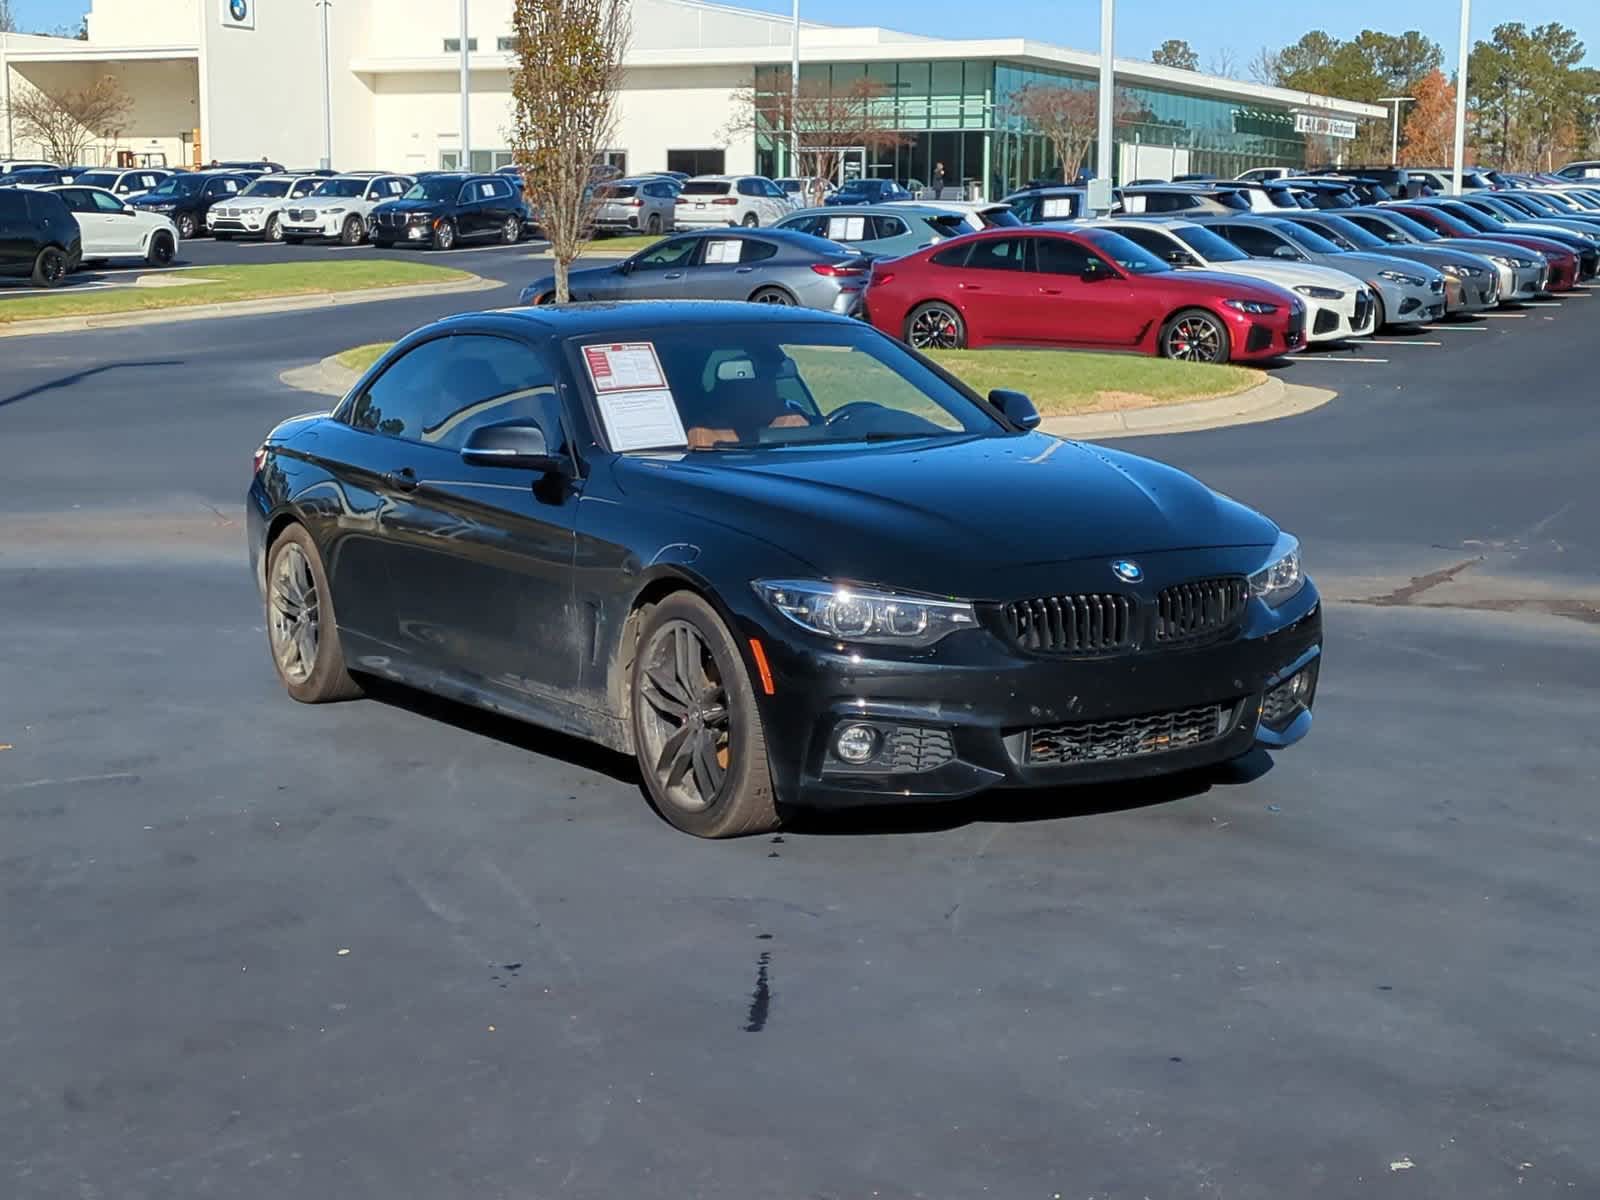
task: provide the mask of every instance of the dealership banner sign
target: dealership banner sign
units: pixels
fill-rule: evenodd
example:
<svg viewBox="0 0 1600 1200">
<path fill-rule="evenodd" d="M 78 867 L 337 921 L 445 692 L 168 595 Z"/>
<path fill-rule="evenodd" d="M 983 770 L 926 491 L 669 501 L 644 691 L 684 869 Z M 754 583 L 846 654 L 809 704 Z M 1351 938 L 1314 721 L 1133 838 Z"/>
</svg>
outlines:
<svg viewBox="0 0 1600 1200">
<path fill-rule="evenodd" d="M 1299 133 L 1318 135 L 1341 139 L 1354 139 L 1357 135 L 1357 123 L 1351 120 L 1301 113 L 1295 115 L 1295 130 Z"/>
<path fill-rule="evenodd" d="M 255 29 L 255 8 L 256 0 L 219 0 L 221 11 L 221 21 L 224 28 Z"/>
</svg>

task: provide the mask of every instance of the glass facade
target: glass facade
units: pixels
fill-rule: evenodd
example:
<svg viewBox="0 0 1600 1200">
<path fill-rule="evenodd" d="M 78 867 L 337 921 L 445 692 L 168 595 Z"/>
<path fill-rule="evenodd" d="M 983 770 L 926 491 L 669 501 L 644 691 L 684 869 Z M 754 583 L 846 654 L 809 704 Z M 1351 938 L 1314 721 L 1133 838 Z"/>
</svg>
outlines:
<svg viewBox="0 0 1600 1200">
<path fill-rule="evenodd" d="M 1016 112 L 1017 95 L 1030 84 L 1095 89 L 1094 78 L 988 60 L 937 60 L 862 64 L 801 64 L 801 87 L 842 94 L 865 78 L 873 82 L 874 128 L 893 128 L 893 142 L 846 156 L 843 170 L 920 186 L 932 178 L 936 164 L 943 164 L 946 186 L 973 185 L 984 195 L 997 198 L 1035 178 L 1060 178 L 1062 166 L 1048 141 Z M 1229 178 L 1252 166 L 1306 166 L 1305 136 L 1295 133 L 1293 112 L 1281 108 L 1142 86 L 1118 86 L 1116 179 L 1202 171 Z M 787 138 L 777 129 L 757 136 L 757 171 L 772 177 L 806 173 L 791 163 Z M 758 66 L 755 81 L 758 94 L 785 95 L 790 73 L 785 66 Z M 1091 142 L 1084 164 L 1096 161 L 1096 148 Z"/>
</svg>

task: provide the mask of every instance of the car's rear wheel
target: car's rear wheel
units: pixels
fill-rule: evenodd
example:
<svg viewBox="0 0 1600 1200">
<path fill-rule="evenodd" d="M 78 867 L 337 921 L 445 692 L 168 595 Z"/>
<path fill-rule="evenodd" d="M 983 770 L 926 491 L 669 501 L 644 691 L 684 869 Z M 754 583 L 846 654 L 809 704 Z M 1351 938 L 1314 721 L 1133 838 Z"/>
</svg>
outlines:
<svg viewBox="0 0 1600 1200">
<path fill-rule="evenodd" d="M 967 332 L 960 314 L 950 306 L 940 302 L 931 302 L 915 308 L 907 319 L 904 340 L 916 349 L 962 349 L 967 345 Z"/>
<path fill-rule="evenodd" d="M 647 219 L 646 232 L 651 235 L 659 235 L 662 231 L 662 221 L 660 213 L 651 213 Z"/>
<path fill-rule="evenodd" d="M 743 227 L 750 228 L 754 228 L 758 227 L 760 223 L 758 215 L 754 211 L 746 214 L 741 223 Z"/>
<path fill-rule="evenodd" d="M 36 286 L 50 288 L 56 287 L 64 282 L 69 272 L 69 260 L 66 252 L 57 247 L 47 246 L 37 254 L 32 271 L 32 281 Z"/>
<path fill-rule="evenodd" d="M 163 232 L 153 235 L 147 251 L 146 260 L 148 265 L 155 266 L 165 266 L 171 263 L 175 255 L 173 240 L 169 234 Z"/>
<path fill-rule="evenodd" d="M 504 244 L 510 245 L 515 244 L 521 239 L 521 219 L 515 216 L 505 218 L 500 231 L 500 241 Z"/>
<path fill-rule="evenodd" d="M 268 220 L 264 230 L 264 239 L 269 242 L 282 242 L 284 237 L 281 218 L 275 213 Z"/>
<path fill-rule="evenodd" d="M 436 249 L 446 251 L 453 249 L 456 243 L 456 228 L 453 222 L 449 220 L 444 220 L 435 228 L 433 239 L 433 244 Z"/>
<path fill-rule="evenodd" d="M 736 643 L 712 608 L 693 593 L 681 592 L 669 596 L 645 616 L 632 674 L 631 701 L 634 741 L 646 789 L 658 812 L 677 828 L 700 837 L 721 838 L 766 832 L 779 827 L 780 821 L 760 717 L 749 678 Z"/>
<path fill-rule="evenodd" d="M 750 301 L 755 303 L 782 306 L 796 306 L 796 299 L 781 287 L 765 287 L 758 290 L 749 297 Z"/>
<path fill-rule="evenodd" d="M 187 213 L 178 217 L 176 224 L 180 237 L 184 240 L 195 238 L 197 231 L 197 223 L 195 218 Z"/>
<path fill-rule="evenodd" d="M 265 575 L 267 586 L 266 613 L 269 644 L 277 672 L 291 698 L 304 703 L 319 703 L 353 698 L 361 694 L 361 688 L 348 671 L 338 636 L 332 597 L 321 557 L 307 529 L 297 524 L 288 526 L 269 548 Z"/>
<path fill-rule="evenodd" d="M 1228 362 L 1231 355 L 1231 344 L 1227 330 L 1219 318 L 1203 310 L 1193 309 L 1181 311 L 1173 316 L 1162 330 L 1159 346 L 1162 355 L 1175 360 L 1200 363 L 1219 364 Z"/>
<path fill-rule="evenodd" d="M 1373 322 L 1370 332 L 1374 334 L 1381 332 L 1388 319 L 1381 295 L 1374 289 L 1373 294 L 1374 301 Z"/>
<path fill-rule="evenodd" d="M 346 218 L 341 227 L 340 238 L 341 244 L 348 246 L 360 245 L 365 236 L 365 225 L 360 215 L 352 214 Z"/>
</svg>

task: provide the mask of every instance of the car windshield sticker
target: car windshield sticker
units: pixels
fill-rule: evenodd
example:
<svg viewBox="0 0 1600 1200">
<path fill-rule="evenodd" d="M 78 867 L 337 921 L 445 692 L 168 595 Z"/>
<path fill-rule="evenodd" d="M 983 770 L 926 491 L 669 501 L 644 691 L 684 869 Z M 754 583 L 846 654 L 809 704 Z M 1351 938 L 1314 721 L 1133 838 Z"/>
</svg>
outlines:
<svg viewBox="0 0 1600 1200">
<path fill-rule="evenodd" d="M 661 388 L 644 390 L 605 393 L 599 396 L 599 406 L 611 448 L 620 453 L 643 450 L 679 449 L 687 447 L 687 436 L 671 390 Z"/>
<path fill-rule="evenodd" d="M 708 264 L 727 264 L 738 263 L 741 258 L 743 242 L 735 239 L 711 241 L 707 247 L 704 261 Z"/>
<path fill-rule="evenodd" d="M 583 351 L 587 369 L 596 392 L 603 393 L 649 389 L 665 389 L 667 384 L 653 344 L 646 342 L 586 345 Z"/>
<path fill-rule="evenodd" d="M 864 240 L 865 218 L 860 216 L 853 217 L 830 217 L 828 223 L 827 238 L 837 241 Z"/>
<path fill-rule="evenodd" d="M 1042 215 L 1047 218 L 1069 218 L 1073 215 L 1071 198 L 1046 198 L 1043 203 Z"/>
</svg>

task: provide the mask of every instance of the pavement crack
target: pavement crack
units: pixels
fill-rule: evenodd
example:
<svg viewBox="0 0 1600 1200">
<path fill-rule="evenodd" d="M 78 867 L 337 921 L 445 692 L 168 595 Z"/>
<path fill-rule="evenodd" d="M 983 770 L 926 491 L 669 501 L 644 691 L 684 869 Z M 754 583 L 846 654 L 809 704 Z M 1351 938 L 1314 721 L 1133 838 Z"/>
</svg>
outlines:
<svg viewBox="0 0 1600 1200">
<path fill-rule="evenodd" d="M 1408 584 L 1382 595 L 1357 599 L 1353 603 L 1384 607 L 1408 605 L 1430 589 L 1449 582 L 1468 569 L 1484 561 L 1484 556 L 1479 555 L 1442 569 L 1412 578 Z"/>
</svg>

